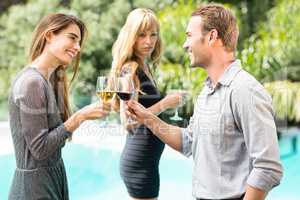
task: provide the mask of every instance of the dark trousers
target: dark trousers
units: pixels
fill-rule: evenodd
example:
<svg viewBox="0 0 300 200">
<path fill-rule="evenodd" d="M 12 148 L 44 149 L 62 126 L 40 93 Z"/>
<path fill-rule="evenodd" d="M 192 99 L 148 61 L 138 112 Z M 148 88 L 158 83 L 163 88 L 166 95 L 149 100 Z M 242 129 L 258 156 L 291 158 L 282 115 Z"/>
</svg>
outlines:
<svg viewBox="0 0 300 200">
<path fill-rule="evenodd" d="M 237 198 L 223 199 L 206 199 L 200 198 L 196 200 L 243 200 L 243 199 L 245 195 L 244 193 L 241 197 Z"/>
</svg>

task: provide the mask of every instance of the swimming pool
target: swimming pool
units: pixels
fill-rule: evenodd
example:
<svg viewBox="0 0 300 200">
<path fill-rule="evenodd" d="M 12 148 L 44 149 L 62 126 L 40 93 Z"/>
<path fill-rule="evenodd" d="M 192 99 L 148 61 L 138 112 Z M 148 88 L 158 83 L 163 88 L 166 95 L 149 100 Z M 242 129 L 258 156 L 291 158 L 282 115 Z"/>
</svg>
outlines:
<svg viewBox="0 0 300 200">
<path fill-rule="evenodd" d="M 78 144 L 68 144 L 63 151 L 63 156 L 68 177 L 70 193 L 70 199 L 86 200 L 99 199 L 109 200 L 112 199 L 124 199 L 127 194 L 119 175 L 119 164 L 120 152 L 112 150 L 98 150 Z M 164 155 L 161 161 L 160 169 L 161 173 L 161 190 L 172 191 L 184 191 L 180 199 L 190 199 L 191 193 L 189 190 L 191 182 L 191 174 L 192 166 L 190 162 L 187 162 L 182 159 L 172 159 L 168 158 Z M 15 161 L 13 155 L 0 156 L 0 169 L 1 173 L 0 178 L 0 199 L 7 199 L 9 188 L 12 178 L 15 166 Z"/>
<path fill-rule="evenodd" d="M 73 142 L 67 143 L 63 151 L 63 156 L 66 167 L 69 185 L 70 199 L 75 200 L 122 200 L 127 199 L 127 193 L 119 174 L 119 165 L 120 153 L 124 144 L 125 136 L 121 134 L 116 134 L 117 130 L 109 129 L 112 131 L 98 132 L 90 127 L 88 131 L 86 126 L 81 128 L 86 130 L 74 136 Z M 160 190 L 160 200 L 192 200 L 191 192 L 192 160 L 184 157 L 178 153 L 168 148 L 166 148 L 163 154 L 160 164 L 161 185 Z M 300 193 L 298 188 L 300 181 L 300 153 L 293 155 L 283 159 L 284 170 L 284 177 L 280 186 L 276 187 L 268 196 L 267 200 L 300 200 Z M 13 152 L 9 152 L 4 154 L 0 154 L 0 199 L 7 199 L 8 194 L 15 166 L 15 161 Z M 281 140 L 280 145 L 282 151 L 288 151 L 288 143 Z M 2 139 L 1 143 L 6 144 Z"/>
<path fill-rule="evenodd" d="M 81 127 L 74 135 L 72 142 L 67 143 L 63 149 L 63 157 L 67 171 L 70 199 L 75 200 L 117 200 L 126 199 L 127 193 L 119 174 L 119 162 L 121 153 L 125 140 L 125 135 L 119 133 L 123 131 L 118 127 L 111 128 L 108 130 L 101 129 L 93 124 L 88 124 Z M 161 188 L 160 195 L 161 199 L 192 199 L 191 194 L 191 182 L 192 160 L 184 157 L 178 153 L 166 147 L 160 163 L 161 181 Z M 7 152 L 0 154 L 0 199 L 7 199 L 15 167 L 15 160 L 13 152 L 8 150 Z M 7 143 L 11 143 L 10 136 L 6 136 Z M 169 191 L 178 191 L 171 193 Z M 5 143 L 3 140 L 1 143 Z"/>
</svg>

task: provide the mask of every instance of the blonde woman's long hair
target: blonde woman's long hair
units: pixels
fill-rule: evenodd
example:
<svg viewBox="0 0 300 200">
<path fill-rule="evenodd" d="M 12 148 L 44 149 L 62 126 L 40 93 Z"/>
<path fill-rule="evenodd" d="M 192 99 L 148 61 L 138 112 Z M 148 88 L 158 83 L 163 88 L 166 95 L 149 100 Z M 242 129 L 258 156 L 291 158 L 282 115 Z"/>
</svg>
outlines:
<svg viewBox="0 0 300 200">
<path fill-rule="evenodd" d="M 68 27 L 69 25 L 74 24 L 78 26 L 80 30 L 81 36 L 80 45 L 81 47 L 86 33 L 87 32 L 85 24 L 79 19 L 75 16 L 61 13 L 51 13 L 44 17 L 37 25 L 34 31 L 31 44 L 29 55 L 29 62 L 33 61 L 42 54 L 46 44 L 46 34 L 49 32 L 58 33 L 62 30 Z M 51 77 L 51 81 L 54 87 L 55 96 L 56 98 L 61 115 L 63 121 L 66 121 L 69 117 L 71 113 L 69 102 L 69 91 L 65 69 L 63 66 L 58 66 Z M 80 53 L 78 53 L 72 65 L 73 70 L 73 74 L 70 84 L 74 79 L 78 70 L 80 59 Z"/>
<path fill-rule="evenodd" d="M 140 32 L 144 32 L 153 28 L 157 29 L 158 38 L 153 51 L 150 56 L 149 60 L 153 66 L 157 66 L 160 60 L 161 53 L 162 49 L 162 44 L 160 36 L 160 26 L 157 18 L 153 11 L 149 9 L 145 8 L 137 8 L 130 12 L 123 27 L 122 27 L 117 39 L 113 45 L 112 52 L 113 60 L 112 65 L 111 76 L 117 77 L 121 72 L 123 68 L 130 65 L 131 69 L 132 77 L 136 88 L 138 91 L 140 87 L 140 83 L 138 79 L 135 75 L 137 69 L 139 65 L 142 66 L 144 62 L 139 59 L 134 50 L 134 45 L 137 39 Z"/>
</svg>

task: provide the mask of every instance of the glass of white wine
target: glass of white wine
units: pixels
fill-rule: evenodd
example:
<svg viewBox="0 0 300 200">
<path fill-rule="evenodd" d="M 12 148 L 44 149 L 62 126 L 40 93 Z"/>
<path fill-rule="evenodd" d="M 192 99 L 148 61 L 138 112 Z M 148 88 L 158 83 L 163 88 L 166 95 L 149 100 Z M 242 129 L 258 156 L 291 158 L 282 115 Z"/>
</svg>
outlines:
<svg viewBox="0 0 300 200">
<path fill-rule="evenodd" d="M 96 90 L 96 94 L 100 99 L 102 101 L 105 103 L 109 103 L 113 98 L 115 94 L 115 82 L 113 78 L 112 77 L 104 76 L 99 76 L 97 79 Z M 102 127 L 106 127 L 108 124 L 107 118 L 105 116 L 104 122 L 101 124 L 99 125 Z"/>
</svg>

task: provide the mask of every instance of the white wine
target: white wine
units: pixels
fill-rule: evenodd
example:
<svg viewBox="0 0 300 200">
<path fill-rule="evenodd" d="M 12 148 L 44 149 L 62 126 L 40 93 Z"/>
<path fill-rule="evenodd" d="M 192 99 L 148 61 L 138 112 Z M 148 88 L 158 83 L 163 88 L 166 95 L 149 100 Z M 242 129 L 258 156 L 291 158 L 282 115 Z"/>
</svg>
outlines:
<svg viewBox="0 0 300 200">
<path fill-rule="evenodd" d="M 99 91 L 98 93 L 97 91 L 97 96 L 100 98 L 105 102 L 110 101 L 113 97 L 115 93 L 114 91 Z"/>
</svg>

